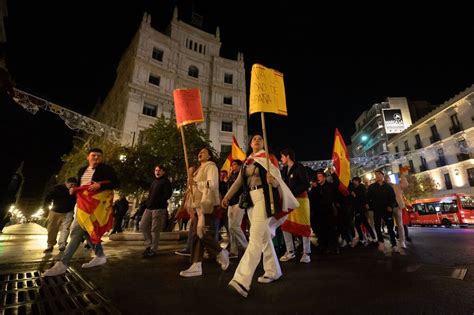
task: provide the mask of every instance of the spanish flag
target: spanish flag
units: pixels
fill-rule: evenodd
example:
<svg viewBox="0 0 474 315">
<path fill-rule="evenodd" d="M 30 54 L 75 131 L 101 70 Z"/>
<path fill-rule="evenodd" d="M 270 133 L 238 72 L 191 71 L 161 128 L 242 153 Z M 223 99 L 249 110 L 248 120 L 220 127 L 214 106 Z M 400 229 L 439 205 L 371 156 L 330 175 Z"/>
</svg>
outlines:
<svg viewBox="0 0 474 315">
<path fill-rule="evenodd" d="M 253 64 L 251 72 L 250 94 L 249 101 L 250 104 L 249 109 L 249 115 L 258 112 L 271 112 L 279 115 L 288 116 L 287 112 L 285 92 L 283 77 L 282 73 L 272 69 L 263 66 L 259 64 Z"/>
<path fill-rule="evenodd" d="M 333 164 L 336 170 L 336 174 L 340 180 L 339 191 L 347 196 L 349 194 L 348 187 L 350 180 L 350 163 L 348 151 L 344 141 L 338 129 L 336 127 L 334 145 L 332 158 Z"/>
<path fill-rule="evenodd" d="M 173 91 L 173 95 L 175 108 L 176 118 L 178 127 L 180 127 L 191 123 L 202 122 L 204 121 L 203 111 L 202 107 L 200 90 L 197 87 L 192 89 L 177 89 Z"/>
<path fill-rule="evenodd" d="M 233 136 L 232 149 L 222 167 L 221 166 L 221 171 L 223 170 L 227 171 L 229 175 L 231 171 L 231 164 L 233 160 L 240 160 L 244 162 L 246 158 L 246 155 L 244 151 L 240 148 L 236 139 L 234 135 Z"/>
<path fill-rule="evenodd" d="M 77 204 L 77 209 L 76 216 L 78 223 L 83 230 L 87 231 L 93 244 L 99 244 L 101 241 L 101 237 L 113 227 L 113 213 L 112 209 L 113 197 L 114 195 L 112 190 L 108 190 L 92 192 L 88 191 L 88 188 L 92 185 L 84 185 L 77 188 L 76 192 Z"/>
</svg>

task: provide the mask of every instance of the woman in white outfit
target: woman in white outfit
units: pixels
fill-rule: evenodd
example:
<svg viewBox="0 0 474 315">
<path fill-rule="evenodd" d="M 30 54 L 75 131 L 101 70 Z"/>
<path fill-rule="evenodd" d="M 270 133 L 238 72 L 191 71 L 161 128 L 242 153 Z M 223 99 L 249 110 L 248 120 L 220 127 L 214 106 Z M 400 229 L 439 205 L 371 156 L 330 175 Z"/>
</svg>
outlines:
<svg viewBox="0 0 474 315">
<path fill-rule="evenodd" d="M 273 215 L 270 204 L 269 183 L 272 187 L 275 213 L 282 210 L 286 211 L 290 208 L 297 208 L 299 204 L 281 178 L 277 160 L 271 155 L 270 169 L 267 169 L 266 157 L 262 135 L 254 135 L 251 139 L 250 145 L 252 152 L 248 157 L 237 179 L 223 199 L 222 206 L 227 207 L 230 199 L 242 186 L 244 191 L 248 190 L 253 205 L 248 208 L 248 215 L 251 223 L 250 230 L 249 244 L 235 272 L 233 279 L 229 282 L 229 286 L 237 291 L 242 297 L 247 297 L 254 273 L 263 255 L 263 266 L 265 273 L 257 279 L 259 283 L 270 283 L 280 278 L 282 273 L 272 240 L 271 224 L 277 223 Z"/>
</svg>

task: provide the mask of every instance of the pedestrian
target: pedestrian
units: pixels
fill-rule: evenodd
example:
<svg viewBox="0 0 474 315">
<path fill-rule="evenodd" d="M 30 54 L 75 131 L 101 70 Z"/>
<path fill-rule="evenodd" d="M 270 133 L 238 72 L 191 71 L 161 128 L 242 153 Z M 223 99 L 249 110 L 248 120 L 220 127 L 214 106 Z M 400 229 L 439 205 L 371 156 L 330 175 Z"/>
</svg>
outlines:
<svg viewBox="0 0 474 315">
<path fill-rule="evenodd" d="M 385 251 L 384 241 L 381 228 L 382 219 L 385 223 L 389 234 L 393 252 L 399 252 L 399 248 L 397 246 L 394 230 L 393 213 L 393 209 L 398 206 L 393 188 L 389 184 L 384 181 L 384 172 L 380 170 L 375 171 L 376 182 L 370 185 L 367 194 L 367 198 L 369 206 L 374 212 L 374 219 L 375 229 L 379 245 L 378 249 L 383 252 Z"/>
<path fill-rule="evenodd" d="M 48 246 L 44 251 L 44 253 L 52 252 L 55 244 L 58 243 L 60 251 L 64 251 L 66 247 L 70 231 L 70 227 L 73 221 L 74 215 L 74 210 L 76 202 L 76 197 L 74 194 L 70 195 L 70 189 L 76 187 L 77 183 L 77 179 L 74 176 L 66 180 L 64 184 L 56 185 L 47 195 L 45 199 L 45 205 L 53 204 L 49 211 L 47 228 L 48 234 L 47 242 Z M 59 230 L 60 232 L 60 237 L 57 243 L 57 235 Z"/>
<path fill-rule="evenodd" d="M 212 151 L 208 148 L 204 148 L 199 151 L 198 158 L 200 165 L 196 170 L 190 168 L 188 176 L 188 186 L 192 192 L 192 210 L 196 223 L 190 226 L 195 232 L 193 240 L 191 256 L 191 266 L 187 269 L 180 272 L 180 276 L 187 277 L 202 276 L 202 261 L 205 248 L 211 257 L 216 257 L 217 262 L 221 265 L 221 269 L 225 271 L 229 265 L 229 258 L 228 251 L 221 248 L 215 238 L 215 212 L 220 203 L 219 188 L 219 176 L 217 167 L 214 161 Z"/>
<path fill-rule="evenodd" d="M 366 190 L 365 186 L 361 182 L 361 178 L 357 176 L 352 179 L 352 184 L 350 187 L 350 199 L 352 207 L 354 214 L 354 224 L 358 234 L 359 238 L 354 238 L 351 246 L 356 247 L 359 241 L 364 245 L 369 245 L 362 230 L 361 225 L 363 225 L 370 235 L 372 239 L 372 241 L 376 243 L 376 237 L 372 228 L 369 223 L 367 219 L 366 212 L 368 208 L 367 200 L 366 195 Z"/>
<path fill-rule="evenodd" d="M 399 242 L 399 246 L 404 249 L 407 249 L 405 231 L 403 220 L 403 209 L 406 209 L 403 192 L 408 186 L 408 182 L 406 178 L 406 170 L 404 169 L 400 171 L 399 184 L 392 183 L 390 176 L 386 175 L 384 178 L 386 183 L 390 185 L 393 189 L 395 194 L 397 205 L 393 210 L 392 215 L 396 225 Z"/>
<path fill-rule="evenodd" d="M 284 166 L 282 170 L 282 178 L 298 201 L 301 207 L 290 211 L 286 220 L 281 227 L 285 241 L 286 251 L 284 255 L 280 259 L 281 262 L 286 262 L 295 258 L 295 248 L 293 240 L 293 236 L 301 237 L 303 245 L 303 253 L 300 262 L 305 263 L 311 262 L 310 256 L 311 252 L 310 237 L 311 233 L 310 218 L 310 208 L 308 196 L 309 180 L 306 168 L 300 163 L 295 160 L 295 152 L 291 149 L 287 148 L 280 151 L 281 161 Z"/>
<path fill-rule="evenodd" d="M 129 208 L 129 203 L 127 199 L 126 198 L 125 194 L 121 193 L 119 199 L 115 201 L 114 206 L 113 204 L 114 222 L 114 227 L 111 233 L 110 234 L 118 233 L 122 233 L 123 232 L 122 225 L 124 217 L 126 214 Z"/>
<path fill-rule="evenodd" d="M 228 285 L 242 296 L 247 297 L 255 271 L 263 256 L 263 262 L 264 274 L 257 279 L 259 283 L 270 283 L 280 278 L 282 273 L 272 240 L 272 230 L 275 226 L 269 226 L 270 223 L 281 217 L 291 208 L 296 208 L 300 205 L 282 179 L 278 166 L 278 162 L 274 156 L 267 156 L 272 160 L 268 169 L 266 154 L 264 150 L 264 140 L 260 134 L 256 134 L 251 139 L 250 144 L 251 152 L 247 158 L 236 180 L 223 199 L 222 206 L 227 207 L 231 198 L 242 188 L 243 190 L 242 196 L 249 196 L 247 200 L 241 197 L 241 207 L 246 208 L 251 223 L 249 243 L 245 252 L 241 259 L 232 279 Z M 270 184 L 272 188 L 273 206 L 270 199 Z"/>
<path fill-rule="evenodd" d="M 166 225 L 168 217 L 168 201 L 172 195 L 172 190 L 171 183 L 166 174 L 166 169 L 164 165 L 159 164 L 155 166 L 154 173 L 154 179 L 150 186 L 148 197 L 146 201 L 146 208 L 140 222 L 140 229 L 143 233 L 144 236 L 146 249 L 143 253 L 143 257 L 154 257 L 157 253 L 160 237 L 160 233 Z"/>
<path fill-rule="evenodd" d="M 51 268 L 44 272 L 43 276 L 54 276 L 64 274 L 70 261 L 85 237 L 93 246 L 95 256 L 91 261 L 82 265 L 83 268 L 89 268 L 105 264 L 107 260 L 100 242 L 100 237 L 111 228 L 112 222 L 112 208 L 103 206 L 103 208 L 96 208 L 95 210 L 103 211 L 100 216 L 107 219 L 105 225 L 101 225 L 99 221 L 91 221 L 95 216 L 95 212 L 88 215 L 77 209 L 75 218 L 71 228 L 71 239 L 65 250 L 63 255 L 59 261 Z M 70 193 L 77 193 L 83 192 L 89 195 L 97 195 L 101 193 L 108 198 L 102 204 L 107 205 L 109 198 L 113 198 L 113 189 L 119 188 L 119 182 L 114 169 L 110 166 L 102 162 L 103 158 L 103 151 L 97 147 L 88 151 L 87 159 L 88 165 L 80 169 L 77 176 L 80 182 L 80 188 L 71 188 Z M 94 230 L 88 230 L 84 222 L 90 227 L 94 227 Z"/>
<path fill-rule="evenodd" d="M 239 198 L 242 192 L 242 188 L 234 194 L 234 196 L 229 200 L 228 213 L 228 218 L 229 228 L 230 258 L 237 258 L 238 254 L 239 246 L 245 250 L 248 246 L 248 242 L 241 226 L 243 217 L 245 213 L 245 209 L 240 208 L 239 203 Z M 228 188 L 226 191 L 230 188 L 237 179 L 241 168 L 243 163 L 239 160 L 233 160 L 231 163 L 231 174 L 227 182 Z M 223 197 L 226 196 L 224 192 Z"/>
</svg>

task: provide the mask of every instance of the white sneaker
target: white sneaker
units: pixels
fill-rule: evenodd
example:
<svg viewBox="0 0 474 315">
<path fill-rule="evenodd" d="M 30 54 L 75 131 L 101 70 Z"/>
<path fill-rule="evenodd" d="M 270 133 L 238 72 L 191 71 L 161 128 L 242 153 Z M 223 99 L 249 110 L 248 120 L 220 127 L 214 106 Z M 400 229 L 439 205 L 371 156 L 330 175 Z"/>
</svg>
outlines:
<svg viewBox="0 0 474 315">
<path fill-rule="evenodd" d="M 382 252 L 386 251 L 385 250 L 385 246 L 384 243 L 380 242 L 379 241 L 378 250 Z"/>
<path fill-rule="evenodd" d="M 202 263 L 200 262 L 195 262 L 189 268 L 185 270 L 180 272 L 180 276 L 185 277 L 190 277 L 201 276 L 202 274 Z"/>
<path fill-rule="evenodd" d="M 227 250 L 226 249 L 222 249 L 220 253 L 218 254 L 216 258 L 217 262 L 221 265 L 221 269 L 224 271 L 227 270 L 227 269 L 229 265 L 229 254 Z"/>
<path fill-rule="evenodd" d="M 399 253 L 400 251 L 399 247 L 395 245 L 393 246 L 392 247 L 392 252 L 396 252 Z"/>
<path fill-rule="evenodd" d="M 358 238 L 354 238 L 351 243 L 351 247 L 353 248 L 356 247 L 359 241 L 359 240 Z"/>
<path fill-rule="evenodd" d="M 340 245 L 341 248 L 343 248 L 347 246 L 348 245 L 346 240 L 343 240 Z"/>
<path fill-rule="evenodd" d="M 248 295 L 248 290 L 242 285 L 236 281 L 235 280 L 231 280 L 228 285 L 229 287 L 233 289 L 241 295 L 242 297 L 246 298 Z"/>
<path fill-rule="evenodd" d="M 406 249 L 407 249 L 407 246 L 405 242 L 401 242 L 400 245 L 401 248 Z"/>
<path fill-rule="evenodd" d="M 288 252 L 287 250 L 283 256 L 278 259 L 282 262 L 286 262 L 295 258 L 295 253 L 293 252 Z"/>
<path fill-rule="evenodd" d="M 95 256 L 90 262 L 82 264 L 82 268 L 91 268 L 93 267 L 102 265 L 106 263 L 107 261 L 106 257 L 104 256 Z"/>
<path fill-rule="evenodd" d="M 67 269 L 67 266 L 61 261 L 57 261 L 54 266 L 47 270 L 43 273 L 43 276 L 47 277 L 51 276 L 55 276 L 60 275 L 65 273 Z"/>
<path fill-rule="evenodd" d="M 311 259 L 309 255 L 307 254 L 303 254 L 300 260 L 301 263 L 310 263 L 311 261 Z"/>
</svg>

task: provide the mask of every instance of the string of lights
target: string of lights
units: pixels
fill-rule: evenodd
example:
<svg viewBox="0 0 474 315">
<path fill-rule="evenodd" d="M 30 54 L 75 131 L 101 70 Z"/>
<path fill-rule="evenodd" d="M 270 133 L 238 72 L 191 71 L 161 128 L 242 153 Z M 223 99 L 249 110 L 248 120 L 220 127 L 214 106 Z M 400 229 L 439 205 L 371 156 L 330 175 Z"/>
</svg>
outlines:
<svg viewBox="0 0 474 315">
<path fill-rule="evenodd" d="M 32 114 L 36 114 L 41 109 L 57 114 L 71 130 L 80 130 L 90 134 L 96 135 L 102 137 L 110 142 L 119 143 L 123 133 L 119 130 L 68 109 L 31 94 L 15 88 L 14 100 L 26 110 Z"/>
</svg>

